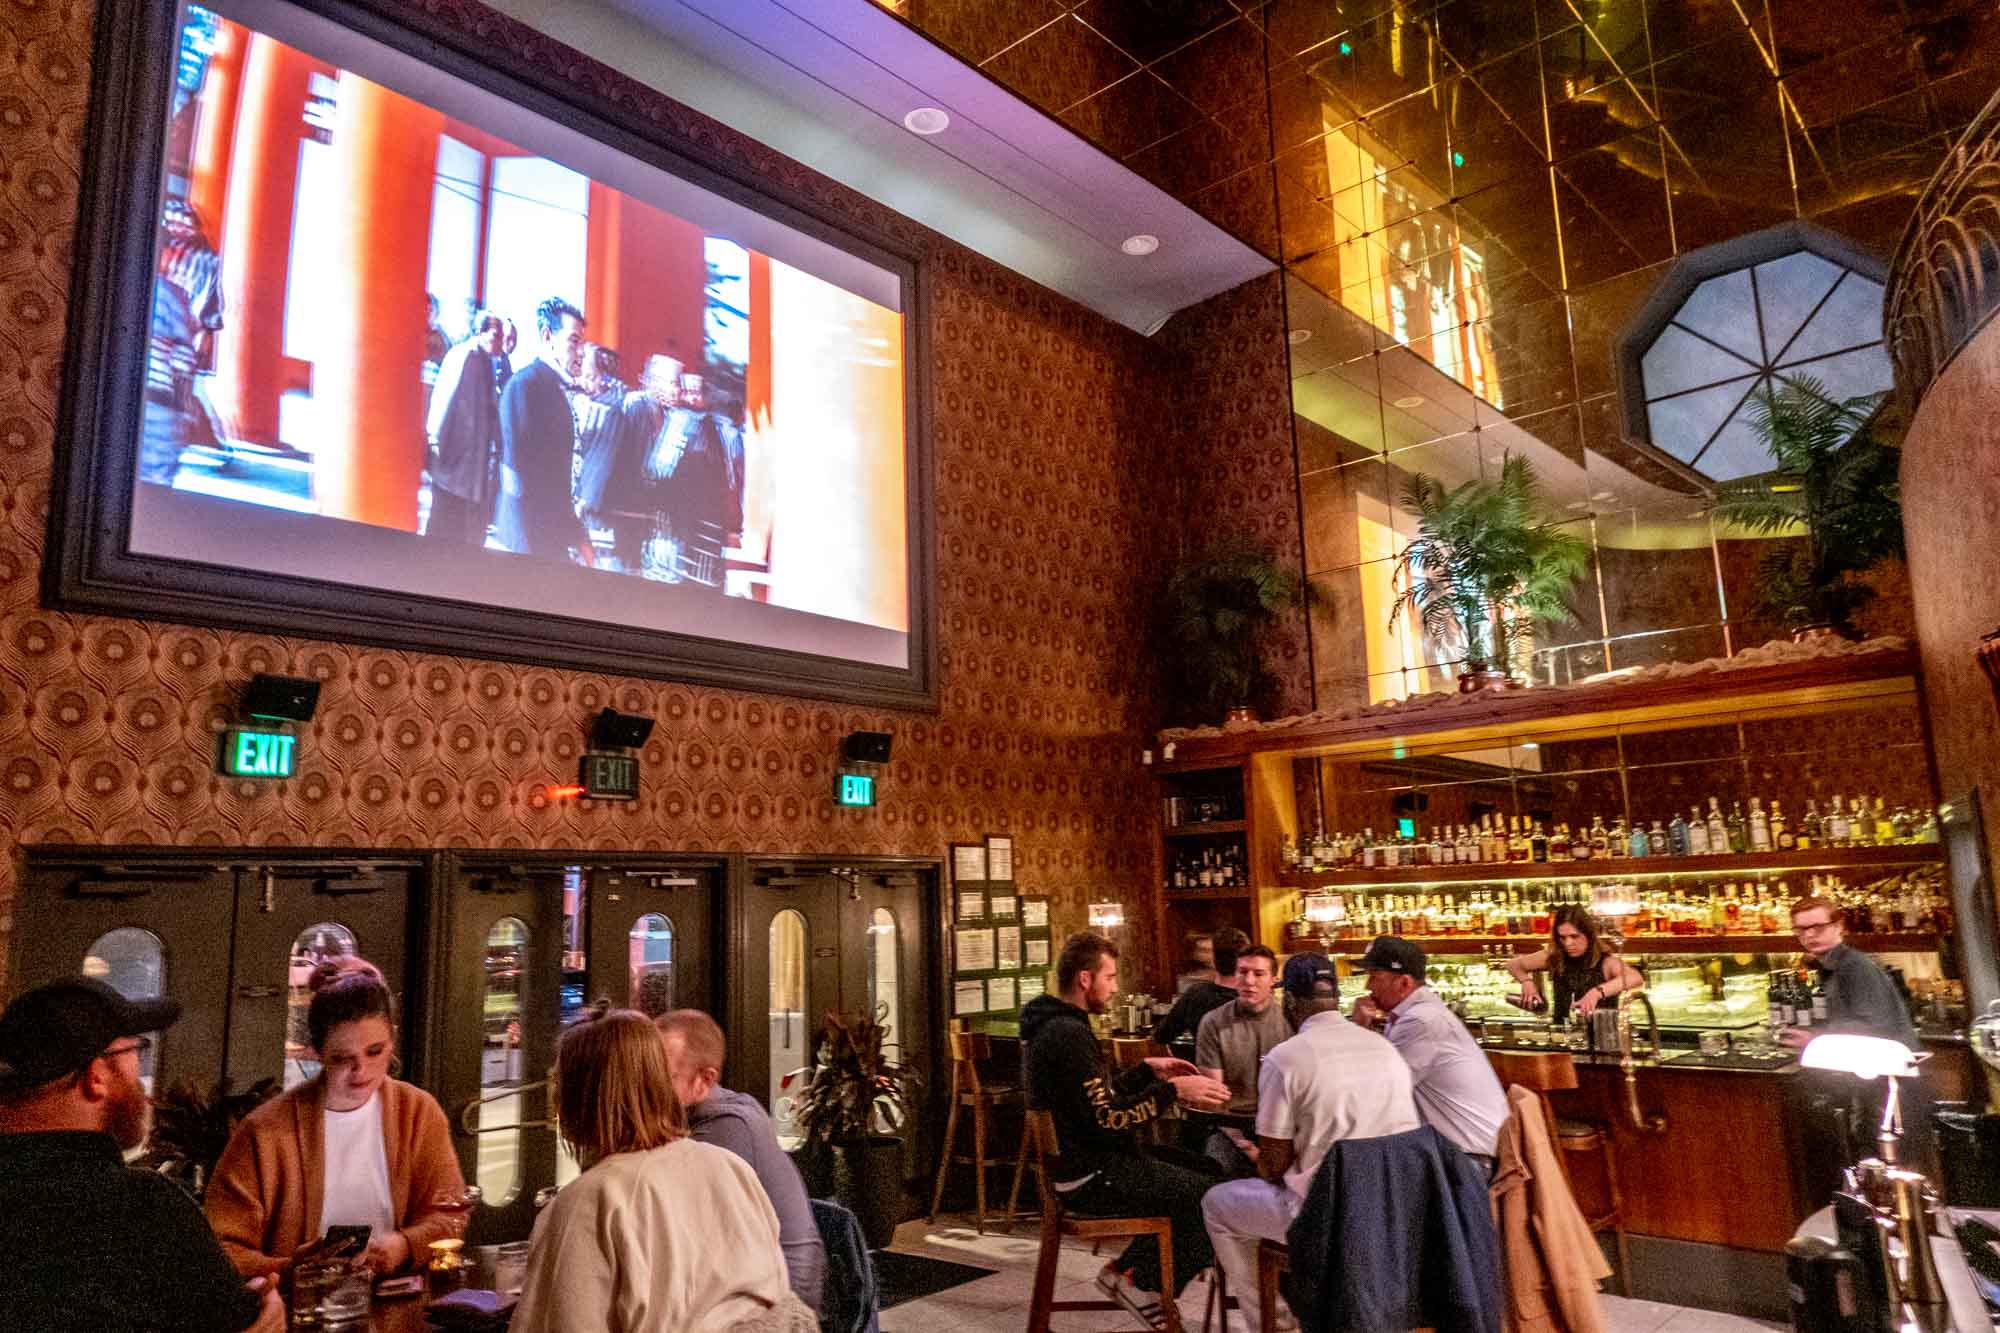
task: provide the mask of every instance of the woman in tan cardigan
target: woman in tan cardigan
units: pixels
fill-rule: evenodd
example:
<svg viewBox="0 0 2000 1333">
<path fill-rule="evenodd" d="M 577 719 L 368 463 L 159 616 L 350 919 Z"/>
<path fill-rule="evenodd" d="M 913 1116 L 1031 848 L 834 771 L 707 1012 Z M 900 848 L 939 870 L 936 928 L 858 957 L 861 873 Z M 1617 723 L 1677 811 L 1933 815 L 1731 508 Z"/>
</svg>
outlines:
<svg viewBox="0 0 2000 1333">
<path fill-rule="evenodd" d="M 459 1234 L 459 1216 L 438 1206 L 464 1189 L 443 1109 L 427 1092 L 388 1076 L 396 1039 L 391 996 L 379 971 L 360 959 L 345 959 L 323 964 L 314 976 L 307 1018 L 310 1041 L 322 1065 L 322 1074 L 259 1107 L 239 1127 L 218 1163 L 205 1197 L 206 1213 L 218 1239 L 242 1275 L 257 1276 L 286 1269 L 293 1253 L 335 1225 L 367 1225 L 372 1233 L 365 1260 L 379 1274 L 408 1268 L 433 1240 Z"/>
</svg>

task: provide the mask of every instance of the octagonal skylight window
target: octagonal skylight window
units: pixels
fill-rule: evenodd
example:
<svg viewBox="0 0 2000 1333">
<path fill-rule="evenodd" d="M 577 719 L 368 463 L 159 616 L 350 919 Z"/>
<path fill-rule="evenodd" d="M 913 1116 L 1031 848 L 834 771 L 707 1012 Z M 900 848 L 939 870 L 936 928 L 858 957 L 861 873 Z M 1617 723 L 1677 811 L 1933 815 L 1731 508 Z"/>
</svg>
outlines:
<svg viewBox="0 0 2000 1333">
<path fill-rule="evenodd" d="M 1752 425 L 1753 400 L 1777 378 L 1803 374 L 1820 381 L 1835 400 L 1890 389 L 1894 377 L 1881 332 L 1883 285 L 1880 264 L 1847 242 L 1808 224 L 1794 223 L 1692 253 L 1676 266 L 1619 345 L 1620 375 L 1628 431 L 1703 480 L 1718 482 L 1768 471 L 1774 461 Z"/>
</svg>

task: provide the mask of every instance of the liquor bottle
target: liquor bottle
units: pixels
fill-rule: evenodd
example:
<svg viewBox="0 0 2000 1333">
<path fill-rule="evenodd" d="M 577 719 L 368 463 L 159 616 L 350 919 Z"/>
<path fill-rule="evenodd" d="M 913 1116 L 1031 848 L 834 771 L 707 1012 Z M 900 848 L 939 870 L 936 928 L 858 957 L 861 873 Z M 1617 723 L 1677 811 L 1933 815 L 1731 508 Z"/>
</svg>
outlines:
<svg viewBox="0 0 2000 1333">
<path fill-rule="evenodd" d="M 1572 859 L 1572 843 L 1568 825 L 1560 821 L 1555 827 L 1555 831 L 1550 835 L 1548 849 L 1548 859 L 1552 862 L 1560 862 Z"/>
<path fill-rule="evenodd" d="M 1758 926 L 1761 933 L 1770 934 L 1777 933 L 1780 927 L 1780 912 L 1784 905 L 1789 903 L 1791 895 L 1785 882 L 1781 880 L 1777 887 L 1775 898 L 1767 895 L 1760 886 L 1758 900 Z"/>
<path fill-rule="evenodd" d="M 1724 925 L 1729 933 L 1736 933 L 1742 929 L 1742 901 L 1739 897 L 1738 886 L 1733 883 L 1727 886 L 1726 895 L 1723 900 Z"/>
<path fill-rule="evenodd" d="M 1709 842 L 1707 825 L 1700 812 L 1699 806 L 1691 807 L 1691 815 L 1687 828 L 1688 854 L 1697 856 L 1709 853 Z"/>
<path fill-rule="evenodd" d="M 1893 820 L 1886 810 L 1884 799 L 1879 795 L 1874 798 L 1873 809 L 1873 839 L 1876 845 L 1890 845 L 1898 840 L 1895 830 Z"/>
<path fill-rule="evenodd" d="M 1940 829 L 1936 809 L 1927 807 L 1914 839 L 1921 844 L 1937 844 L 1940 839 Z"/>
<path fill-rule="evenodd" d="M 1851 800 L 1849 820 L 1851 844 L 1855 846 L 1871 846 L 1874 841 L 1874 831 L 1872 817 L 1865 797 L 1856 794 Z"/>
<path fill-rule="evenodd" d="M 1593 815 L 1589 841 L 1591 852 L 1591 860 L 1608 858 L 1610 843 L 1609 833 L 1604 824 L 1601 815 Z"/>
<path fill-rule="evenodd" d="M 1762 808 L 1760 799 L 1752 796 L 1750 813 L 1748 820 L 1748 850 L 1755 852 L 1767 852 L 1772 850 L 1772 833 L 1770 823 Z"/>
<path fill-rule="evenodd" d="M 1771 811 L 1770 822 L 1770 833 L 1773 844 L 1780 851 L 1794 850 L 1797 839 L 1792 829 L 1783 816 L 1780 803 L 1774 800 Z"/>
<path fill-rule="evenodd" d="M 1899 803 L 1892 819 L 1892 837 L 1896 843 L 1903 844 L 1911 841 L 1915 825 L 1907 807 Z"/>
<path fill-rule="evenodd" d="M 1690 827 L 1676 811 L 1668 828 L 1669 850 L 1667 854 L 1677 857 L 1687 856 L 1690 852 Z"/>
<path fill-rule="evenodd" d="M 1709 796 L 1709 810 L 1706 820 L 1709 854 L 1725 854 L 1731 846 L 1725 819 L 1720 809 L 1719 797 Z"/>
<path fill-rule="evenodd" d="M 1735 801 L 1726 822 L 1729 850 L 1733 853 L 1741 854 L 1748 850 L 1748 829 L 1740 801 Z"/>
<path fill-rule="evenodd" d="M 1843 810 L 1841 797 L 1836 793 L 1830 798 L 1829 809 L 1824 821 L 1825 845 L 1837 848 L 1849 847 L 1851 834 L 1848 817 Z"/>
<path fill-rule="evenodd" d="M 1511 818 L 1511 827 L 1508 842 L 1508 860 L 1512 863 L 1529 863 L 1532 853 L 1532 844 L 1527 832 L 1525 816 L 1516 815 Z"/>
<path fill-rule="evenodd" d="M 1659 819 L 1653 820 L 1649 837 L 1650 854 L 1655 857 L 1665 857 L 1672 854 L 1667 830 Z"/>
<path fill-rule="evenodd" d="M 1791 993 L 1791 1000 L 1793 1012 L 1793 1025 L 1802 1028 L 1809 1028 L 1813 1026 L 1814 1015 L 1811 990 L 1801 977 L 1795 973 Z"/>
<path fill-rule="evenodd" d="M 1622 815 L 1615 815 L 1607 832 L 1606 856 L 1616 859 L 1623 859 L 1629 855 L 1629 833 L 1626 829 Z"/>
<path fill-rule="evenodd" d="M 1652 855 L 1652 843 L 1644 826 L 1639 820 L 1634 820 L 1631 826 L 1627 849 L 1630 856 L 1634 858 L 1643 858 Z"/>
<path fill-rule="evenodd" d="M 1453 859 L 1447 851 L 1445 843 L 1441 840 L 1437 826 L 1433 825 L 1431 831 L 1431 835 L 1428 847 L 1428 857 L 1431 864 L 1437 865 L 1448 864 Z"/>
<path fill-rule="evenodd" d="M 1824 1026 L 1828 1019 L 1827 994 L 1822 980 L 1816 976 L 1809 990 L 1809 1011 L 1812 1023 L 1816 1026 Z"/>
<path fill-rule="evenodd" d="M 1531 861 L 1538 863 L 1547 863 L 1551 858 L 1550 846 L 1545 824 L 1538 820 L 1534 826 L 1534 831 L 1530 841 Z"/>
<path fill-rule="evenodd" d="M 1478 860 L 1478 850 L 1476 841 L 1467 825 L 1461 822 L 1457 827 L 1457 832 L 1454 846 L 1456 863 L 1471 864 Z"/>
<path fill-rule="evenodd" d="M 1769 974 L 1767 981 L 1767 1021 L 1773 1029 L 1788 1026 L 1789 1010 L 1784 1001 L 1784 996 L 1778 973 L 1774 971 Z"/>
</svg>

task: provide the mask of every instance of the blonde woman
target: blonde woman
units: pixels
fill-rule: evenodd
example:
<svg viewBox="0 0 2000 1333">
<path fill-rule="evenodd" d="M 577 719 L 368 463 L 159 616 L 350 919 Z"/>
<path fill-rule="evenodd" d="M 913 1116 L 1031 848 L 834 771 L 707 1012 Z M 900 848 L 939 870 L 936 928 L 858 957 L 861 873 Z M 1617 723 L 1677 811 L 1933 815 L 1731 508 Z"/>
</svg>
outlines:
<svg viewBox="0 0 2000 1333">
<path fill-rule="evenodd" d="M 790 1289 L 776 1213 L 748 1164 L 727 1150 L 691 1140 L 659 1036 L 650 1018 L 634 1010 L 613 1010 L 569 1029 L 558 1046 L 557 1070 L 559 1130 L 584 1169 L 536 1221 L 521 1300 L 510 1325 L 511 1333 L 815 1333 L 818 1320 Z"/>
</svg>

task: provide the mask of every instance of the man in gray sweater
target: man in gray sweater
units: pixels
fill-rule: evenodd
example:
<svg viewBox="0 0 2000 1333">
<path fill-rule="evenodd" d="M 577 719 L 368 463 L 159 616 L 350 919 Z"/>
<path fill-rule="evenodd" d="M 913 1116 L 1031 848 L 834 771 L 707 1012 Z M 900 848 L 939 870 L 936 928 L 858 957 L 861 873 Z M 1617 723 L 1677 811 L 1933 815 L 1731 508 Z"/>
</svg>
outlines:
<svg viewBox="0 0 2000 1333">
<path fill-rule="evenodd" d="M 804 1184 L 795 1165 L 777 1142 L 769 1117 L 755 1097 L 718 1086 L 727 1051 L 723 1031 L 711 1016 L 695 1009 L 672 1010 L 656 1019 L 669 1064 L 672 1081 L 686 1113 L 692 1138 L 730 1150 L 749 1163 L 770 1199 L 780 1224 L 780 1241 L 793 1291 L 817 1314 L 821 1306 L 826 1263 L 825 1249 L 813 1220 Z"/>
<path fill-rule="evenodd" d="M 1225 1134 L 1229 1127 L 1246 1134 L 1254 1131 L 1262 1057 L 1294 1033 L 1282 1006 L 1275 1002 L 1276 960 L 1271 948 L 1251 944 L 1238 951 L 1233 979 L 1237 998 L 1205 1014 L 1198 1027 L 1195 1064 L 1206 1073 L 1221 1070 L 1221 1079 L 1231 1090 L 1227 1112 L 1215 1117 L 1188 1118 L 1201 1133 L 1200 1149 L 1217 1161 L 1231 1179 L 1254 1175 L 1254 1165 Z"/>
</svg>

